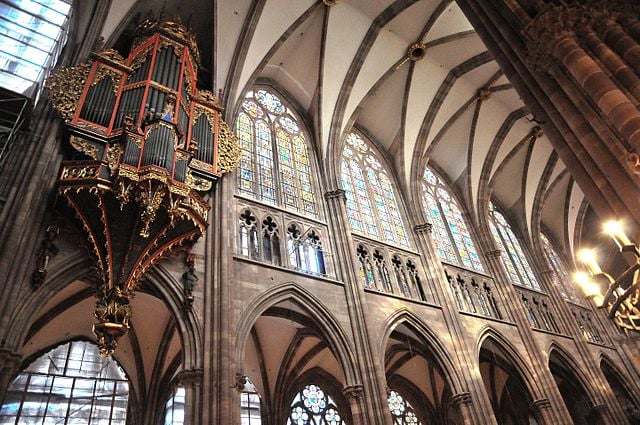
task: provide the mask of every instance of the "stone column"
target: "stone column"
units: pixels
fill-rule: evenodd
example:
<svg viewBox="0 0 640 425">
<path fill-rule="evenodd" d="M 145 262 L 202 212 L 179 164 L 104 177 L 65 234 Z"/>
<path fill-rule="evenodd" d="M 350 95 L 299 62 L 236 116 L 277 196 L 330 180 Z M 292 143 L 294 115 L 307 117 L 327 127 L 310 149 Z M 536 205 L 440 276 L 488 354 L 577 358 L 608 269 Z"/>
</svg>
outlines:
<svg viewBox="0 0 640 425">
<path fill-rule="evenodd" d="M 8 388 L 17 373 L 18 373 L 21 361 L 21 355 L 10 350 L 6 349 L 0 348 L 0 406 L 3 404 Z"/>
<path fill-rule="evenodd" d="M 452 396 L 452 402 L 458 409 L 464 425 L 469 425 L 473 423 L 472 419 L 471 408 L 473 402 L 470 393 L 466 392 L 462 393 L 459 393 Z"/>
<path fill-rule="evenodd" d="M 640 74 L 640 44 L 626 33 L 622 26 L 609 17 L 604 16 L 597 21 L 596 30 L 598 30 L 602 36 L 604 41 L 611 47 L 634 69 L 637 74 Z"/>
<path fill-rule="evenodd" d="M 202 395 L 203 369 L 191 369 L 181 371 L 177 378 L 180 385 L 184 387 L 185 391 L 185 400 L 184 413 L 185 411 L 184 425 L 194 425 L 199 423 L 199 418 L 201 418 L 201 412 L 203 400 Z"/>
<path fill-rule="evenodd" d="M 366 423 L 364 416 L 365 412 L 364 413 L 363 399 L 364 393 L 363 386 L 358 384 L 359 385 L 353 385 L 347 386 L 343 388 L 343 394 L 349 403 L 352 416 L 352 423 L 355 425 L 362 424 Z"/>
<path fill-rule="evenodd" d="M 640 151 L 640 116 L 638 110 L 616 86 L 577 42 L 573 35 L 566 33 L 556 40 L 551 51 L 554 57 L 563 64 L 588 97 L 594 102 L 603 114 L 629 145 L 635 150 Z"/>
<path fill-rule="evenodd" d="M 630 94 L 635 101 L 640 101 L 640 79 L 636 73 L 614 52 L 598 36 L 589 25 L 584 25 L 578 32 L 579 37 L 584 43 L 602 63 Z"/>
<path fill-rule="evenodd" d="M 469 342 L 465 336 L 459 320 L 458 307 L 446 281 L 444 269 L 435 252 L 431 234 L 432 230 L 432 223 L 423 223 L 413 226 L 418 249 L 422 254 L 424 266 L 427 272 L 431 288 L 443 311 L 443 315 L 455 344 L 459 347 L 456 351 L 457 357 L 452 361 L 462 369 L 461 377 L 466 381 L 464 391 L 454 396 L 453 402 L 457 404 L 465 424 L 496 424 L 489 397 L 486 392 L 484 384 L 477 368 L 478 360 L 469 354 L 475 352 L 475 348 L 468 346 Z"/>
<path fill-rule="evenodd" d="M 530 409 L 533 411 L 537 421 L 543 424 L 553 424 L 553 417 L 551 413 L 551 402 L 546 398 L 534 400 L 531 404 Z"/>
<path fill-rule="evenodd" d="M 386 391 L 384 368 L 380 359 L 373 355 L 372 350 L 373 344 L 369 333 L 370 329 L 366 322 L 366 314 L 363 304 L 366 295 L 362 286 L 359 282 L 358 275 L 354 265 L 355 255 L 355 249 L 347 216 L 345 191 L 340 189 L 325 192 L 325 196 L 328 206 L 329 224 L 332 235 L 331 243 L 335 253 L 334 265 L 336 269 L 336 277 L 343 282 L 347 301 L 351 330 L 354 339 L 353 345 L 357 362 L 355 372 L 358 376 L 347 378 L 361 380 L 357 385 L 352 382 L 346 382 L 351 386 L 362 386 L 362 401 L 357 403 L 356 410 L 354 414 L 354 425 L 391 424 L 391 416 L 385 407 Z"/>
</svg>

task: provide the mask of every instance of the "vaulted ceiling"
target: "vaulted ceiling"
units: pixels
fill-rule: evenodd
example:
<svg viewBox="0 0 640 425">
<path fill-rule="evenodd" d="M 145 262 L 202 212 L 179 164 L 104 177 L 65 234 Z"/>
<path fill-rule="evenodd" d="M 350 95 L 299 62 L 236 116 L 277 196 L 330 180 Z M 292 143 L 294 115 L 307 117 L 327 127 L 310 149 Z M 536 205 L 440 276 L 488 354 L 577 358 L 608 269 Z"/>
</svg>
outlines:
<svg viewBox="0 0 640 425">
<path fill-rule="evenodd" d="M 228 120 L 232 120 L 244 92 L 256 83 L 271 84 L 296 106 L 313 134 L 316 152 L 327 175 L 331 175 L 345 134 L 355 127 L 370 137 L 395 169 L 399 184 L 408 200 L 417 195 L 418 181 L 426 164 L 434 166 L 455 188 L 475 222 L 482 220 L 482 202 L 491 194 L 517 223 L 524 235 L 532 235 L 539 230 L 541 222 L 561 249 L 570 252 L 575 239 L 574 231 L 583 211 L 584 196 L 554 152 L 546 136 L 535 132 L 536 122 L 455 2 L 450 0 L 340 0 L 331 7 L 318 0 L 221 0 L 205 2 L 193 0 L 121 0 L 111 10 L 103 31 L 107 44 L 113 44 L 127 28 L 132 28 L 137 14 L 144 16 L 149 12 L 181 15 L 196 32 L 203 53 L 201 79 L 213 89 L 223 89 Z M 413 43 L 422 43 L 427 52 L 421 60 L 410 60 L 406 54 Z"/>
</svg>

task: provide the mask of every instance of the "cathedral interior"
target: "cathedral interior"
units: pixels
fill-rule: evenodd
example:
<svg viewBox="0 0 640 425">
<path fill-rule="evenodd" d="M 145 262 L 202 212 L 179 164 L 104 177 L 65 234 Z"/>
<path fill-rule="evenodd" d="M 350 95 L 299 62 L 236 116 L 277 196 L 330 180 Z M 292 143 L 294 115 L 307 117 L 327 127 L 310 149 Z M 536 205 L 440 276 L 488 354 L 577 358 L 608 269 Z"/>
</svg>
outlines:
<svg viewBox="0 0 640 425">
<path fill-rule="evenodd" d="M 482 425 L 640 424 L 640 250 L 640 136 L 640 6 L 633 0 L 0 0 L 0 424 L 359 425 Z"/>
</svg>

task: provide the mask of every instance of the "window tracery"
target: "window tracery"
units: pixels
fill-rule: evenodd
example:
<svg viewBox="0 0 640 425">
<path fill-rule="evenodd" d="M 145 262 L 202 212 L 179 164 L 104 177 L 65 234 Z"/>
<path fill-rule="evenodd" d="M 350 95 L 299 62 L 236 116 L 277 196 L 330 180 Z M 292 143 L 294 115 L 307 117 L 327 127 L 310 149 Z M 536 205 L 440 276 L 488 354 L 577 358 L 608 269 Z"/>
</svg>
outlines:
<svg viewBox="0 0 640 425">
<path fill-rule="evenodd" d="M 491 201 L 489 204 L 489 226 L 494 239 L 500 250 L 503 264 L 512 283 L 517 285 L 521 285 L 527 287 L 540 291 L 540 286 L 532 270 L 521 246 L 510 225 L 502 214 L 497 210 Z"/>
<path fill-rule="evenodd" d="M 262 223 L 262 236 L 263 260 L 272 264 L 281 265 L 280 243 L 278 226 L 271 216 L 267 216 Z"/>
<path fill-rule="evenodd" d="M 551 275 L 553 282 L 559 290 L 563 298 L 567 301 L 576 303 L 580 303 L 580 299 L 564 264 L 557 252 L 547 237 L 542 232 L 539 235 L 544 251 L 547 264 L 551 271 Z"/>
<path fill-rule="evenodd" d="M 376 239 L 380 239 L 391 244 L 399 244 L 404 247 L 408 247 L 409 243 L 393 186 L 386 170 L 377 158 L 375 153 L 360 135 L 352 132 L 347 135 L 341 161 L 341 179 L 346 198 L 346 207 L 352 230 Z M 371 203 L 375 204 L 375 211 Z"/>
<path fill-rule="evenodd" d="M 413 407 L 400 393 L 392 389 L 388 394 L 388 405 L 390 410 L 394 425 L 422 425 L 422 422 L 418 418 Z"/>
<path fill-rule="evenodd" d="M 311 384 L 306 386 L 294 397 L 287 422 L 287 425 L 343 425 L 344 423 L 336 404 L 330 396 L 318 385 Z"/>
<path fill-rule="evenodd" d="M 326 271 L 324 253 L 319 234 L 315 230 L 310 228 L 303 233 L 298 225 L 291 223 L 287 229 L 287 247 L 290 265 L 296 269 L 307 272 L 324 275 Z"/>
<path fill-rule="evenodd" d="M 445 182 L 439 177 L 434 174 L 432 170 L 426 166 L 421 184 L 422 192 L 422 201 L 424 212 L 433 224 L 432 234 L 438 256 L 443 261 L 475 270 L 481 272 L 485 272 L 458 203 L 451 194 Z"/>
<path fill-rule="evenodd" d="M 287 209 L 306 215 L 317 217 L 318 213 L 314 191 L 310 157 L 305 135 L 293 111 L 283 104 L 278 96 L 265 88 L 247 92 L 236 121 L 236 133 L 239 139 L 242 152 L 238 181 L 238 191 L 273 205 L 280 205 Z"/>
<path fill-rule="evenodd" d="M 112 358 L 101 356 L 97 346 L 85 341 L 74 341 L 54 348 L 38 358 L 19 374 L 9 388 L 0 412 L 0 424 L 43 423 L 97 423 L 109 425 L 125 424 L 129 392 L 129 385 L 124 372 Z"/>
<path fill-rule="evenodd" d="M 239 224 L 240 228 L 239 243 L 239 250 L 241 255 L 254 259 L 259 259 L 259 246 L 257 230 L 257 220 L 255 216 L 251 211 L 247 209 L 240 215 Z"/>
</svg>

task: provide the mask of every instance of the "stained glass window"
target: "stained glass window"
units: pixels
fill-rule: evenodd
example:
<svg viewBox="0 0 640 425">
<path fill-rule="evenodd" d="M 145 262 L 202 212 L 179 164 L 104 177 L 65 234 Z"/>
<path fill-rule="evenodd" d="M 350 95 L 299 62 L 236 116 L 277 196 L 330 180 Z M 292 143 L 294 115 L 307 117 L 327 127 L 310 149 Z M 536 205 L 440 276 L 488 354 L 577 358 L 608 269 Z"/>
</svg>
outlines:
<svg viewBox="0 0 640 425">
<path fill-rule="evenodd" d="M 346 198 L 346 207 L 348 216 L 352 229 L 373 238 L 382 240 L 388 243 L 408 247 L 409 243 L 393 186 L 387 173 L 374 152 L 361 136 L 355 133 L 348 133 L 343 151 L 341 163 L 341 179 Z"/>
<path fill-rule="evenodd" d="M 337 406 L 330 396 L 327 395 L 321 387 L 312 384 L 304 387 L 304 389 L 296 395 L 292 403 L 287 425 L 342 425 L 345 423 L 340 414 Z"/>
<path fill-rule="evenodd" d="M 388 396 L 388 404 L 393 420 L 393 425 L 422 425 L 422 424 L 417 417 L 415 411 L 409 402 L 396 391 L 390 390 Z"/>
<path fill-rule="evenodd" d="M 557 287 L 565 300 L 576 303 L 580 303 L 580 298 L 575 286 L 574 286 L 565 266 L 562 260 L 547 237 L 542 232 L 539 235 L 542 242 L 547 264 L 552 272 L 551 275 L 553 282 Z"/>
<path fill-rule="evenodd" d="M 532 270 L 521 246 L 511 227 L 503 215 L 494 207 L 493 203 L 489 202 L 489 216 L 490 214 L 489 226 L 494 239 L 498 247 L 502 253 L 502 262 L 513 284 L 521 285 L 537 290 L 541 289 L 539 284 Z"/>
<path fill-rule="evenodd" d="M 282 206 L 290 210 L 317 218 L 317 208 L 314 191 L 310 157 L 305 135 L 294 113 L 275 94 L 264 89 L 247 92 L 234 127 L 243 153 L 238 176 L 238 189 L 240 193 L 248 195 L 270 204 Z"/>
<path fill-rule="evenodd" d="M 96 423 L 108 425 L 125 424 L 129 391 L 129 385 L 124 373 L 113 358 L 101 356 L 96 345 L 83 341 L 75 341 L 57 347 L 38 358 L 17 376 L 9 388 L 0 412 L 0 424 L 14 424 Z"/>
<path fill-rule="evenodd" d="M 445 182 L 430 169 L 426 167 L 421 184 L 423 208 L 432 225 L 432 233 L 437 255 L 443 261 L 479 271 L 485 272 L 458 203 L 450 193 Z"/>
</svg>

